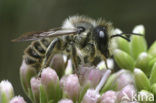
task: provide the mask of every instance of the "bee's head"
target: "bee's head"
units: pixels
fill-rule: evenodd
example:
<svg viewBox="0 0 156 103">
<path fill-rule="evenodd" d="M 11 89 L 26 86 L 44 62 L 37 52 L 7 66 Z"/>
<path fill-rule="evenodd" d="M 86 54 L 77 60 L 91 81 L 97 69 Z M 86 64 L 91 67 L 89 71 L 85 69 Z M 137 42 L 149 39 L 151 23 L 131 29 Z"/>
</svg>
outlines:
<svg viewBox="0 0 156 103">
<path fill-rule="evenodd" d="M 74 35 L 74 41 L 79 45 L 82 47 L 83 47 L 88 43 L 91 38 L 91 34 L 90 36 L 92 30 L 93 30 L 92 24 L 91 26 L 89 23 L 82 22 L 84 23 L 79 24 L 76 26 L 77 30 L 77 35 Z"/>
<path fill-rule="evenodd" d="M 100 25 L 96 27 L 95 27 L 93 31 L 93 36 L 94 36 L 97 47 L 100 51 L 102 53 L 107 53 L 108 51 L 108 45 L 109 37 L 107 29 L 107 27 Z M 108 55 L 106 54 L 105 54 L 106 56 Z"/>
<path fill-rule="evenodd" d="M 100 26 L 95 27 L 93 31 L 93 35 L 94 35 L 96 41 L 101 43 L 106 44 L 108 43 L 108 39 L 107 28 L 103 26 L 99 25 Z"/>
</svg>

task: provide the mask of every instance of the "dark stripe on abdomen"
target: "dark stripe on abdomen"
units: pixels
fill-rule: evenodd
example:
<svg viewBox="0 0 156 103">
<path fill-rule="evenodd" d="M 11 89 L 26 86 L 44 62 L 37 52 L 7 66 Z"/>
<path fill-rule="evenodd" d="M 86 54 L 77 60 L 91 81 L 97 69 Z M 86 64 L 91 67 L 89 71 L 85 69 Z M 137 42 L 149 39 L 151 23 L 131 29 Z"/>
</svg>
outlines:
<svg viewBox="0 0 156 103">
<path fill-rule="evenodd" d="M 42 54 L 45 54 L 46 51 L 44 50 L 39 41 L 35 41 L 37 42 L 34 42 L 33 46 L 34 46 L 36 50 Z"/>
<path fill-rule="evenodd" d="M 42 39 L 41 42 L 46 48 L 50 45 L 50 41 L 47 37 L 47 39 Z"/>
<path fill-rule="evenodd" d="M 32 57 L 36 58 L 37 59 L 41 59 L 41 56 L 38 54 L 36 52 L 32 47 L 29 47 L 26 52 Z"/>
<path fill-rule="evenodd" d="M 44 39 L 38 41 L 34 41 L 25 49 L 24 54 L 24 58 L 27 65 L 34 65 L 37 66 L 35 65 L 40 66 L 41 64 L 43 59 L 46 52 L 46 50 L 52 40 L 48 38 Z"/>
</svg>

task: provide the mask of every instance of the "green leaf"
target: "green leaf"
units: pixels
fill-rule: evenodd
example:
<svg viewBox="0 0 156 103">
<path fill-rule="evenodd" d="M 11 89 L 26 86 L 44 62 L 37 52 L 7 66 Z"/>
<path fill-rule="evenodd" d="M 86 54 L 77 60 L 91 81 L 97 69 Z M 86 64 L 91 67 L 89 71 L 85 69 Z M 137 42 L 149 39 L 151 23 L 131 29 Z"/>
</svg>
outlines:
<svg viewBox="0 0 156 103">
<path fill-rule="evenodd" d="M 45 91 L 43 87 L 43 85 L 41 85 L 40 88 L 40 103 L 47 103 L 47 96 Z"/>
<path fill-rule="evenodd" d="M 150 76 L 150 80 L 151 84 L 152 84 L 156 83 L 156 63 L 155 63 L 152 69 Z"/>
<path fill-rule="evenodd" d="M 150 60 L 152 60 L 152 56 L 151 55 L 146 53 L 147 52 L 144 52 L 140 54 L 136 61 L 136 63 L 135 67 L 139 68 L 145 73 L 146 73 L 147 76 L 149 76 L 151 71 L 151 68 L 148 68 L 148 63 L 149 65 Z"/>
<path fill-rule="evenodd" d="M 123 51 L 118 49 L 116 49 L 114 53 L 115 60 L 119 66 L 120 68 L 127 69 L 133 71 L 134 67 L 134 61 L 130 55 Z"/>
<path fill-rule="evenodd" d="M 148 51 L 148 53 L 155 57 L 156 57 L 156 40 L 151 46 Z"/>
<path fill-rule="evenodd" d="M 138 89 L 138 90 L 142 90 L 142 89 L 146 90 L 150 90 L 150 82 L 146 75 L 145 76 L 144 72 L 139 69 L 135 68 L 137 69 L 134 69 L 135 82 Z"/>
</svg>

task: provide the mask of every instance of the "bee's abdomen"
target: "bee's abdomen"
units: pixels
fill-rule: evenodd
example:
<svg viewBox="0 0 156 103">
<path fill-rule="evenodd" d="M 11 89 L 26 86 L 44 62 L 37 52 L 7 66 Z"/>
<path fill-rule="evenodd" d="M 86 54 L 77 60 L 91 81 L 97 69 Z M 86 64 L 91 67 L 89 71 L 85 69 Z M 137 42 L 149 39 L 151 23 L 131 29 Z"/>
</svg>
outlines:
<svg viewBox="0 0 156 103">
<path fill-rule="evenodd" d="M 45 55 L 47 48 L 49 45 L 51 41 L 51 39 L 47 38 L 45 39 L 44 39 L 37 41 L 32 42 L 29 46 L 25 49 L 23 58 L 24 58 L 27 65 L 31 65 L 35 67 L 40 67 L 42 63 L 42 61 Z"/>
</svg>

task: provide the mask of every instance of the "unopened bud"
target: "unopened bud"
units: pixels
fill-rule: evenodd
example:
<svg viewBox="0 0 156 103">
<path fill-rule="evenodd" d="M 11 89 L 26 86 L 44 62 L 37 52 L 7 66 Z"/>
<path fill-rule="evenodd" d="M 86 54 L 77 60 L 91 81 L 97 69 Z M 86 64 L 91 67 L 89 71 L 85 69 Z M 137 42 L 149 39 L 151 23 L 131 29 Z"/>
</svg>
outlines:
<svg viewBox="0 0 156 103">
<path fill-rule="evenodd" d="M 132 36 L 131 37 L 130 47 L 131 49 L 131 53 L 134 59 L 137 59 L 138 55 L 142 52 L 145 52 L 147 49 L 147 44 L 145 39 L 144 36 L 134 35 Z M 133 29 L 133 33 L 141 34 L 144 35 L 145 33 L 144 26 L 143 25 L 139 25 L 137 26 Z"/>
<path fill-rule="evenodd" d="M 156 63 L 155 63 L 152 69 L 150 76 L 150 83 L 152 84 L 156 83 Z"/>
<path fill-rule="evenodd" d="M 14 96 L 14 92 L 12 84 L 8 81 L 6 80 L 4 80 L 0 82 L 0 103 L 8 103 L 13 96 Z"/>
<path fill-rule="evenodd" d="M 31 88 L 30 85 L 30 80 L 35 74 L 36 76 L 36 68 L 35 68 L 31 66 L 26 64 L 25 61 L 24 59 L 20 68 L 20 77 L 21 83 L 23 88 L 27 95 L 30 88 Z"/>
<path fill-rule="evenodd" d="M 156 57 L 156 40 L 150 47 L 148 51 L 148 53 L 155 57 Z"/>
<path fill-rule="evenodd" d="M 80 70 L 80 74 L 79 79 L 80 77 L 80 83 L 81 81 L 82 85 L 87 85 L 89 83 L 91 88 L 95 88 L 97 86 L 105 72 L 105 70 L 101 70 L 97 69 L 94 67 L 82 67 L 78 70 Z"/>
<path fill-rule="evenodd" d="M 105 91 L 112 90 L 119 91 L 120 90 L 126 86 L 130 84 L 135 85 L 134 77 L 132 73 L 126 70 L 120 70 L 120 71 L 111 75 L 108 79 L 102 90 L 102 93 L 107 92 Z"/>
<path fill-rule="evenodd" d="M 91 89 L 88 89 L 86 93 L 83 98 L 82 103 L 97 103 L 100 96 L 99 93 L 98 94 L 95 90 Z"/>
<path fill-rule="evenodd" d="M 148 68 L 148 64 L 149 62 L 152 58 L 153 57 L 145 52 L 144 52 L 140 54 L 139 54 L 138 58 L 137 58 L 135 67 L 139 68 L 144 71 L 144 74 L 145 72 L 148 76 L 150 73 L 152 68 Z"/>
<path fill-rule="evenodd" d="M 118 49 L 116 49 L 114 53 L 115 60 L 119 66 L 120 68 L 127 69 L 133 71 L 134 67 L 134 61 L 132 57 L 130 55 L 123 51 Z"/>
<path fill-rule="evenodd" d="M 26 103 L 24 99 L 22 98 L 24 97 L 19 96 L 15 96 L 17 97 L 12 98 L 10 102 L 8 103 Z"/>
<path fill-rule="evenodd" d="M 130 102 L 138 100 L 137 99 L 137 95 L 136 90 L 133 85 L 128 85 L 124 87 L 119 93 L 117 97 L 117 101 L 119 101 L 116 103 L 126 102 Z"/>
<path fill-rule="evenodd" d="M 55 70 L 60 78 L 63 76 L 65 69 L 65 62 L 62 55 L 58 54 L 56 54 L 53 58 L 51 63 L 51 67 Z"/>
<path fill-rule="evenodd" d="M 134 33 L 141 34 L 145 35 L 145 27 L 142 25 L 138 25 L 134 27 L 133 32 Z"/>
<path fill-rule="evenodd" d="M 54 71 L 56 70 L 54 70 L 49 67 L 48 67 L 44 69 L 43 68 L 41 75 L 41 82 L 47 94 L 48 98 L 48 100 L 54 100 L 52 101 L 56 102 L 61 98 L 57 96 L 61 94 L 57 94 L 60 93 L 59 90 L 60 89 L 59 86 L 59 80 L 56 72 Z"/>
<path fill-rule="evenodd" d="M 80 91 L 80 85 L 77 75 L 73 74 L 71 74 L 61 79 L 61 83 L 63 87 L 64 92 L 66 96 L 74 101 L 78 99 Z"/>
<path fill-rule="evenodd" d="M 58 102 L 59 103 L 73 103 L 73 101 L 69 99 L 63 99 Z"/>
<path fill-rule="evenodd" d="M 117 93 L 113 91 L 109 90 L 111 91 L 108 91 L 103 94 L 102 95 L 100 98 L 100 103 L 115 103 L 115 102 L 117 98 Z"/>
<path fill-rule="evenodd" d="M 129 54 L 130 54 L 130 45 L 128 41 L 124 39 L 119 37 L 120 38 L 113 38 L 117 40 L 113 41 L 116 46 L 117 44 L 117 48 L 115 49 L 119 49 Z M 113 34 L 115 35 L 116 34 L 121 34 L 123 32 L 119 29 L 115 29 L 114 32 L 117 32 Z"/>
<path fill-rule="evenodd" d="M 156 83 L 154 83 L 151 87 L 152 92 L 156 97 Z"/>
<path fill-rule="evenodd" d="M 43 68 L 41 75 L 41 80 L 43 85 L 48 86 L 49 84 L 50 83 L 57 84 L 57 83 L 59 80 L 56 72 L 54 71 L 56 70 L 54 70 L 49 67 L 48 67 L 44 69 Z"/>
<path fill-rule="evenodd" d="M 36 103 L 39 103 L 40 97 L 40 90 L 41 82 L 40 78 L 35 78 L 33 77 L 30 82 L 31 83 L 31 87 L 34 99 Z"/>
<path fill-rule="evenodd" d="M 110 54 L 114 54 L 112 53 L 116 50 L 114 49 L 118 49 L 118 45 L 117 41 L 118 43 L 118 38 L 112 38 L 111 41 L 110 46 L 111 44 L 111 50 Z M 121 34 L 122 32 L 120 29 L 116 28 L 115 28 L 112 34 L 112 35 Z"/>
<path fill-rule="evenodd" d="M 156 58 L 155 57 L 151 59 L 148 64 L 148 68 L 151 73 L 151 70 L 156 62 Z"/>
<path fill-rule="evenodd" d="M 132 73 L 128 71 L 126 71 L 122 73 L 117 77 L 116 82 L 117 87 L 116 90 L 120 90 L 126 86 L 132 84 L 130 85 L 135 85 L 135 82 L 134 77 Z"/>
<path fill-rule="evenodd" d="M 145 90 L 141 90 L 138 95 L 138 99 L 137 97 L 138 101 L 140 101 L 142 103 L 154 103 L 154 95 L 150 92 Z"/>
<path fill-rule="evenodd" d="M 144 72 L 139 69 L 135 68 L 134 71 L 135 81 L 136 85 L 139 90 L 145 89 L 146 90 L 150 90 L 150 82 L 146 75 L 145 76 Z"/>
</svg>

